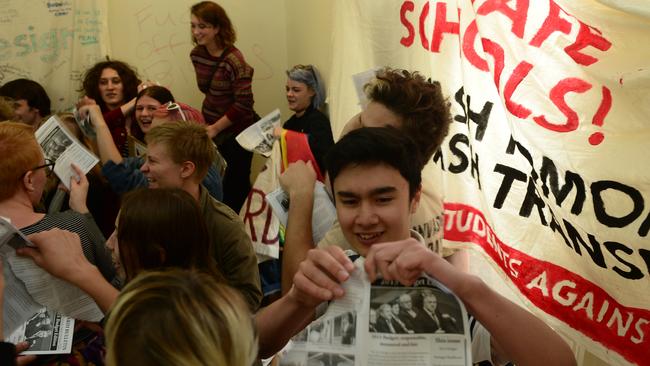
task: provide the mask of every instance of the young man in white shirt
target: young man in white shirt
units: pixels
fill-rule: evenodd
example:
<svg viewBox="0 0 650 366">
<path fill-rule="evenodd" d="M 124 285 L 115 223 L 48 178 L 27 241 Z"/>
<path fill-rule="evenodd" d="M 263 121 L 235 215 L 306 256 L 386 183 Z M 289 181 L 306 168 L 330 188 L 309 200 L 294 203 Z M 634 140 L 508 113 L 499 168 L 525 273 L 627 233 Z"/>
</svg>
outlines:
<svg viewBox="0 0 650 366">
<path fill-rule="evenodd" d="M 530 313 L 492 290 L 479 278 L 455 267 L 438 254 L 431 251 L 411 234 L 410 217 L 417 208 L 421 190 L 421 160 L 414 142 L 393 128 L 362 128 L 351 132 L 336 143 L 325 158 L 341 228 L 346 239 L 358 254 L 365 257 L 365 269 L 371 282 L 380 274 L 386 280 L 397 280 L 406 286 L 411 285 L 424 273 L 436 279 L 457 295 L 464 303 L 467 309 L 482 326 L 474 327 L 472 347 L 473 361 L 500 365 L 508 361 L 521 365 L 575 365 L 575 359 L 568 345 L 549 327 Z M 328 301 L 341 298 L 346 295 L 341 284 L 348 279 L 355 268 L 349 256 L 338 245 L 321 249 L 313 249 L 308 252 L 307 259 L 300 264 L 289 296 L 299 295 L 306 307 L 315 307 L 319 301 Z"/>
</svg>

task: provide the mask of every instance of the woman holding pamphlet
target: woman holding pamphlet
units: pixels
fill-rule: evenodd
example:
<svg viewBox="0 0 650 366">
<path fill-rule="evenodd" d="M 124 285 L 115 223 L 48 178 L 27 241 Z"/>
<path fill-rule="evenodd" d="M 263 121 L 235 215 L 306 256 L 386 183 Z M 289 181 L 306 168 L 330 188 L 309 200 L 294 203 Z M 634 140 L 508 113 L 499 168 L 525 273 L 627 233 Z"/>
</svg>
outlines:
<svg viewBox="0 0 650 366">
<path fill-rule="evenodd" d="M 235 139 L 238 134 L 253 123 L 257 119 L 253 107 L 252 79 L 254 70 L 246 61 L 240 50 L 235 47 L 236 34 L 228 15 L 220 5 L 210 1 L 204 1 L 191 6 L 191 34 L 195 46 L 190 55 L 195 70 L 198 87 L 205 96 L 202 108 L 202 112 L 206 122 L 209 136 L 214 139 L 229 166 L 224 177 L 224 202 L 235 211 L 239 211 L 250 190 L 250 169 L 252 158 L 252 153 L 242 148 Z"/>
<path fill-rule="evenodd" d="M 324 156 L 334 143 L 329 119 L 321 110 L 324 104 L 325 98 L 324 86 L 317 69 L 312 65 L 296 65 L 287 71 L 286 94 L 289 109 L 295 114 L 280 127 L 276 127 L 273 134 L 280 139 L 281 153 L 282 159 L 277 158 L 275 162 L 280 168 L 266 169 L 262 173 L 273 171 L 285 172 L 289 165 L 304 164 L 309 172 L 319 181 L 324 181 Z M 281 290 L 281 263 L 277 258 L 262 262 L 259 266 L 265 296 L 269 296 Z M 294 179 L 290 172 L 279 178 L 279 184 L 284 186 L 286 180 L 292 180 L 294 185 L 300 185 L 301 189 L 307 189 L 310 197 L 305 200 L 312 199 L 314 180 L 300 180 Z M 257 183 L 267 181 L 261 178 L 255 185 L 257 189 L 262 188 Z M 267 164 L 268 168 L 273 162 L 271 158 Z M 293 204 L 302 204 L 303 202 Z"/>
</svg>

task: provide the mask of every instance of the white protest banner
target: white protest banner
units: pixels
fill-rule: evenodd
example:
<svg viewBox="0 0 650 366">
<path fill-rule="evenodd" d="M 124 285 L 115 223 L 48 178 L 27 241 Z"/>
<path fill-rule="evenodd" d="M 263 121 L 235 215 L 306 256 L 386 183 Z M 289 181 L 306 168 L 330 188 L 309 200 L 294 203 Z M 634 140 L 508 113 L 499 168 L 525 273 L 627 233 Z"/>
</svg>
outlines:
<svg viewBox="0 0 650 366">
<path fill-rule="evenodd" d="M 614 1 L 576 0 L 484 0 L 408 1 L 347 0 L 334 3 L 333 59 L 330 86 L 330 115 L 337 131 L 359 108 L 351 75 L 382 65 L 417 71 L 441 83 L 451 105 L 453 120 L 449 135 L 431 162 L 444 172 L 445 211 L 445 238 L 446 244 L 480 249 L 532 310 L 610 364 L 644 364 L 650 355 L 650 204 L 650 171 L 641 164 L 650 151 L 647 117 L 650 113 L 650 46 L 645 41 L 650 33 L 648 11 L 634 13 Z"/>
</svg>

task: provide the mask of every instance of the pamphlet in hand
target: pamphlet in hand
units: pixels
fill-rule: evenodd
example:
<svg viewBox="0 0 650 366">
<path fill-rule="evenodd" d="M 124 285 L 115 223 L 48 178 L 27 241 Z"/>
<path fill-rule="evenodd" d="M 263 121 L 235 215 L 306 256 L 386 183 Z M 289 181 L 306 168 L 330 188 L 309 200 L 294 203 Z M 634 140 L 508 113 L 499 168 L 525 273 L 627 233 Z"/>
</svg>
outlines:
<svg viewBox="0 0 650 366">
<path fill-rule="evenodd" d="M 279 109 L 275 109 L 274 111 L 265 116 L 255 123 L 240 133 L 236 138 L 237 142 L 246 150 L 259 153 L 268 158 L 271 154 L 274 141 L 277 139 L 273 134 L 275 127 L 281 126 L 281 118 Z"/>
<path fill-rule="evenodd" d="M 373 283 L 369 282 L 363 266 L 364 257 L 355 261 L 356 269 L 349 280 L 344 283 L 345 297 L 331 302 L 324 314 L 293 338 L 282 353 L 280 365 L 308 365 L 312 364 L 339 365 L 354 365 L 409 366 L 414 365 L 461 366 L 472 366 L 470 332 L 466 310 L 460 299 L 433 278 L 423 275 L 412 287 L 404 287 L 396 281 L 379 280 Z"/>
<path fill-rule="evenodd" d="M 84 174 L 88 173 L 99 160 L 96 156 L 84 147 L 61 123 L 57 116 L 53 115 L 35 132 L 36 138 L 44 152 L 45 158 L 55 162 L 54 171 L 66 188 L 70 189 L 70 180 L 75 174 L 71 166 L 72 162 L 76 164 L 80 167 Z"/>
<path fill-rule="evenodd" d="M 336 210 L 328 193 L 323 183 L 317 180 L 314 189 L 314 201 L 312 213 L 312 234 L 314 243 L 320 242 L 334 223 L 336 219 Z M 278 219 L 281 224 L 286 228 L 288 221 L 288 214 L 290 202 L 288 195 L 281 187 L 265 195 L 265 199 Z"/>
<path fill-rule="evenodd" d="M 67 354 L 71 352 L 73 340 L 74 325 L 75 319 L 67 317 L 43 307 L 31 316 L 27 321 L 8 337 L 8 341 L 15 344 L 24 341 L 29 342 L 30 348 L 21 354 L 25 355 L 60 354 Z"/>
<path fill-rule="evenodd" d="M 76 107 L 73 112 L 74 117 L 77 124 L 84 135 L 89 139 L 96 140 L 96 132 L 94 127 L 91 122 L 89 113 L 85 117 L 81 117 Z"/>
</svg>

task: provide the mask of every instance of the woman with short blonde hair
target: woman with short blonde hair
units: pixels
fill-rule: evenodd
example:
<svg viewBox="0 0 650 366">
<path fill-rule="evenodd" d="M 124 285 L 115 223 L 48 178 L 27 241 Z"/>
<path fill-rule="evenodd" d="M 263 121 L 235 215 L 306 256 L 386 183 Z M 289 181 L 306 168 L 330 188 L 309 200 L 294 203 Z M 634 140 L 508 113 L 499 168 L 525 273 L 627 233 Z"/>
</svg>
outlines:
<svg viewBox="0 0 650 366">
<path fill-rule="evenodd" d="M 122 366 L 135 365 L 143 366 L 154 365 L 217 365 L 250 366 L 256 360 L 257 344 L 252 317 L 246 304 L 238 293 L 227 285 L 218 282 L 211 276 L 196 272 L 176 270 L 162 272 L 145 272 L 138 276 L 123 289 L 107 318 L 105 334 L 107 345 L 106 364 L 110 366 L 118 365 Z"/>
</svg>

